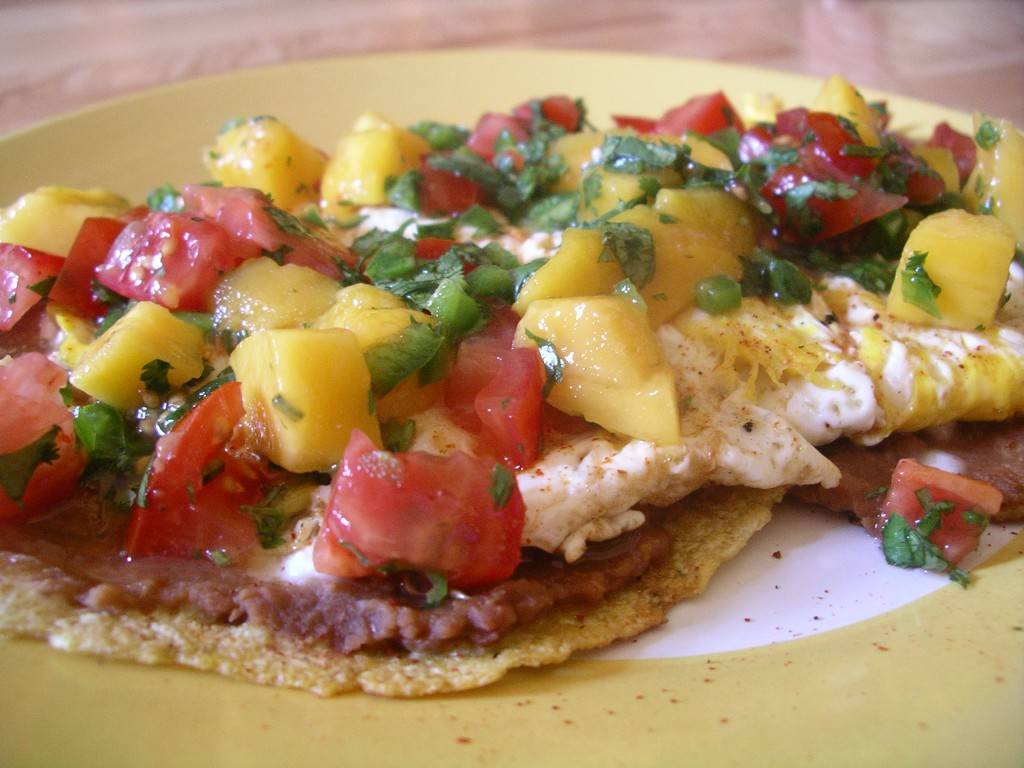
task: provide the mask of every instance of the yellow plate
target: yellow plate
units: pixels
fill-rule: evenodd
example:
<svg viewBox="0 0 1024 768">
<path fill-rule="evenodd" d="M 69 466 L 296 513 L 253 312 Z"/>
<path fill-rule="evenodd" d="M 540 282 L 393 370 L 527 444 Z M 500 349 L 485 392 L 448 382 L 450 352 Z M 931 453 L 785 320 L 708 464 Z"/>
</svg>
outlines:
<svg viewBox="0 0 1024 768">
<path fill-rule="evenodd" d="M 948 586 L 876 618 L 803 639 L 745 650 L 658 660 L 578 660 L 556 668 L 518 672 L 484 690 L 417 701 L 389 701 L 358 694 L 324 701 L 302 693 L 259 688 L 185 670 L 141 667 L 62 654 L 35 643 L 16 641 L 0 645 L 0 763 L 13 766 L 322 765 L 408 766 L 418 764 L 565 765 L 1020 765 L 1024 760 L 1024 729 L 1020 728 L 1024 682 L 1024 536 L 987 561 L 969 591 Z M 375 108 L 404 123 L 420 119 L 471 122 L 482 110 L 505 109 L 527 98 L 554 92 L 585 96 L 595 124 L 608 124 L 609 113 L 655 114 L 695 93 L 723 89 L 736 99 L 745 91 L 775 91 L 791 106 L 811 101 L 819 84 L 810 78 L 706 62 L 618 55 L 540 52 L 456 52 L 375 56 L 295 64 L 171 86 L 65 117 L 0 140 L 0 205 L 41 184 L 109 187 L 138 199 L 164 180 L 179 183 L 203 178 L 198 154 L 227 117 L 272 112 L 328 150 L 358 112 Z M 967 130 L 969 116 L 912 100 L 890 97 L 897 124 L 924 131 L 941 119 Z"/>
</svg>

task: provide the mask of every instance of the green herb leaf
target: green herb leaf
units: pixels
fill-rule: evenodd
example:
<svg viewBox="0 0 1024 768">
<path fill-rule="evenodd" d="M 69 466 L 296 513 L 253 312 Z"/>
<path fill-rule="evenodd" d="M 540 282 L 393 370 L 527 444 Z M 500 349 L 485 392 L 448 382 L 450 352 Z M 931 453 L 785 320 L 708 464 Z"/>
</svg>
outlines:
<svg viewBox="0 0 1024 768">
<path fill-rule="evenodd" d="M 741 284 L 743 295 L 750 296 L 767 296 L 784 305 L 805 304 L 810 301 L 812 294 L 812 286 L 807 277 L 791 262 L 762 249 L 757 249 L 749 259 L 744 260 L 744 272 Z"/>
<path fill-rule="evenodd" d="M 220 548 L 215 549 L 208 549 L 204 551 L 205 556 L 215 565 L 219 567 L 225 567 L 230 565 L 232 561 L 226 550 Z"/>
<path fill-rule="evenodd" d="M 1000 139 L 1000 133 L 997 127 L 993 124 L 991 120 L 984 120 L 977 129 L 975 136 L 975 141 L 980 148 L 987 151 L 993 149 L 998 143 Z"/>
<path fill-rule="evenodd" d="M 887 149 L 881 146 L 877 147 L 861 144 L 845 144 L 840 150 L 840 155 L 847 157 L 858 157 L 879 158 L 887 155 Z"/>
<path fill-rule="evenodd" d="M 638 289 L 642 289 L 655 274 L 655 255 L 653 238 L 649 230 L 627 222 L 610 222 L 604 225 L 602 236 L 603 249 L 598 261 L 618 261 L 625 275 Z"/>
<path fill-rule="evenodd" d="M 184 203 L 180 192 L 168 182 L 153 190 L 147 195 L 146 200 L 147 207 L 152 211 L 169 213 L 180 212 L 184 209 Z"/>
<path fill-rule="evenodd" d="M 546 398 L 555 384 L 563 381 L 565 361 L 562 359 L 553 343 L 541 337 L 526 329 L 524 334 L 536 344 L 546 373 L 546 379 L 541 395 Z"/>
<path fill-rule="evenodd" d="M 286 418 L 293 422 L 301 421 L 305 416 L 304 412 L 298 408 L 280 393 L 274 396 L 271 401 L 271 405 Z"/>
<path fill-rule="evenodd" d="M 50 276 L 38 282 L 28 286 L 28 289 L 43 298 L 47 298 L 57 278 L 56 276 Z"/>
<path fill-rule="evenodd" d="M 383 445 L 388 450 L 394 452 L 408 451 L 415 437 L 417 423 L 412 419 L 401 421 L 396 419 L 389 419 L 381 424 L 381 432 Z"/>
<path fill-rule="evenodd" d="M 56 444 L 56 439 L 61 430 L 55 424 L 37 439 L 14 452 L 0 455 L 0 484 L 9 499 L 16 503 L 20 501 L 35 470 L 41 464 L 51 464 L 60 456 Z"/>
<path fill-rule="evenodd" d="M 845 183 L 832 180 L 823 181 L 811 180 L 797 185 L 786 191 L 784 196 L 787 219 L 803 237 L 811 237 L 820 232 L 824 225 L 818 214 L 807 203 L 813 198 L 829 201 L 850 199 L 857 194 L 857 190 Z"/>
<path fill-rule="evenodd" d="M 497 219 L 486 209 L 479 205 L 474 205 L 460 215 L 458 221 L 459 225 L 467 227 L 473 228 L 475 236 L 481 237 L 498 233 L 503 229 Z"/>
<path fill-rule="evenodd" d="M 678 146 L 659 141 L 647 141 L 635 136 L 625 135 L 609 135 L 605 139 L 601 149 L 602 164 L 606 169 L 622 173 L 643 174 L 675 167 L 687 156 L 687 151 Z"/>
<path fill-rule="evenodd" d="M 302 221 L 293 215 L 273 205 L 267 205 L 263 209 L 282 233 L 293 236 L 302 237 L 312 237 L 312 233 Z"/>
<path fill-rule="evenodd" d="M 448 595 L 448 586 L 446 578 L 440 572 L 430 571 L 425 574 L 431 583 L 431 587 L 425 596 L 425 600 L 427 608 L 434 608 L 439 606 Z"/>
<path fill-rule="evenodd" d="M 565 229 L 575 221 L 578 202 L 578 194 L 573 191 L 552 194 L 539 200 L 528 209 L 524 218 L 534 229 L 542 231 L 553 231 Z M 598 177 L 596 183 L 601 184 Z"/>
<path fill-rule="evenodd" d="M 508 303 L 512 303 L 514 299 L 514 287 L 515 279 L 510 271 L 501 267 L 491 264 L 485 264 L 478 267 L 467 275 L 465 279 L 470 295 L 481 298 L 490 297 L 496 297 Z"/>
<path fill-rule="evenodd" d="M 941 294 L 941 288 L 933 282 L 925 268 L 927 252 L 914 251 L 907 260 L 901 275 L 901 290 L 902 298 L 908 303 L 937 318 L 942 316 L 935 299 Z"/>
<path fill-rule="evenodd" d="M 177 422 L 201 401 L 218 389 L 224 384 L 236 380 L 232 368 L 226 368 L 215 378 L 201 388 L 190 394 L 183 404 L 171 407 L 162 412 L 156 421 L 155 427 L 158 435 L 165 435 L 169 433 Z"/>
<path fill-rule="evenodd" d="M 889 486 L 883 485 L 884 486 L 879 486 L 869 491 L 865 494 L 865 498 L 870 500 L 883 497 L 889 492 Z"/>
<path fill-rule="evenodd" d="M 489 491 L 496 510 L 505 507 L 509 500 L 516 482 L 513 474 L 504 466 L 500 464 L 495 464 L 492 471 L 491 480 Z"/>
<path fill-rule="evenodd" d="M 415 246 L 413 242 L 401 236 L 397 235 L 386 240 L 375 250 L 364 271 L 367 277 L 375 283 L 380 283 L 406 277 L 412 274 L 416 268 L 417 264 L 415 257 Z"/>
<path fill-rule="evenodd" d="M 385 185 L 389 202 L 396 207 L 415 212 L 420 210 L 420 185 L 424 177 L 419 171 L 411 170 L 396 178 L 389 179 Z"/>
<path fill-rule="evenodd" d="M 442 280 L 426 302 L 426 309 L 439 321 L 442 332 L 450 341 L 465 335 L 476 329 L 484 321 L 481 305 L 468 294 L 466 281 L 460 278 L 450 278 Z"/>
<path fill-rule="evenodd" d="M 389 392 L 403 380 L 431 361 L 440 348 L 443 342 L 442 336 L 430 326 L 422 323 L 414 323 L 405 328 L 395 339 L 372 346 L 365 351 L 364 356 L 370 373 L 373 393 L 377 396 L 383 396 Z"/>
<path fill-rule="evenodd" d="M 144 387 L 149 391 L 159 395 L 164 395 L 171 391 L 171 385 L 168 380 L 168 373 L 173 367 L 170 363 L 161 359 L 153 359 L 144 365 L 141 371 L 140 380 Z"/>
<path fill-rule="evenodd" d="M 410 127 L 410 130 L 428 141 L 434 151 L 444 151 L 456 149 L 464 144 L 470 135 L 470 131 L 458 126 L 429 121 L 420 121 Z"/>
<path fill-rule="evenodd" d="M 281 491 L 282 486 L 274 486 L 260 505 L 240 505 L 240 511 L 252 517 L 256 524 L 258 536 L 262 549 L 272 549 L 284 544 L 282 534 L 286 519 L 284 512 L 274 504 Z"/>
<path fill-rule="evenodd" d="M 989 525 L 989 517 L 973 508 L 969 508 L 962 511 L 962 517 L 964 521 L 971 525 L 977 526 L 983 530 Z"/>
<path fill-rule="evenodd" d="M 417 240 L 429 237 L 434 238 L 446 239 L 450 240 L 454 239 L 456 222 L 452 219 L 435 222 L 426 222 L 417 224 L 416 236 Z"/>
</svg>

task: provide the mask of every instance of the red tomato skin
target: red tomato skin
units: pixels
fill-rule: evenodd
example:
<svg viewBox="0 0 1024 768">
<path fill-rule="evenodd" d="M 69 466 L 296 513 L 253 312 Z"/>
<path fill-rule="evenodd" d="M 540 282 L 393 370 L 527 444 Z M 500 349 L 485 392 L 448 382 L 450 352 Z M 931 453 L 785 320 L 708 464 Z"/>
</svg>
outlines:
<svg viewBox="0 0 1024 768">
<path fill-rule="evenodd" d="M 807 118 L 810 111 L 803 107 L 798 107 L 779 112 L 776 116 L 775 129 L 777 135 L 802 140 L 804 136 L 809 129 Z"/>
<path fill-rule="evenodd" d="M 431 260 L 435 260 L 439 258 L 453 246 L 457 241 L 445 238 L 426 237 L 416 240 L 415 255 L 417 259 Z"/>
<path fill-rule="evenodd" d="M 693 97 L 683 104 L 665 112 L 657 122 L 654 132 L 679 136 L 691 130 L 700 134 L 709 135 L 728 127 L 733 127 L 742 132 L 744 128 L 742 121 L 723 92 L 720 91 L 706 95 Z"/>
<path fill-rule="evenodd" d="M 255 521 L 241 510 L 241 505 L 258 503 L 262 495 L 262 476 L 258 470 L 227 450 L 236 426 L 244 414 L 240 383 L 232 382 L 223 385 L 203 400 L 166 435 L 157 442 L 146 495 L 146 507 L 134 507 L 126 536 L 125 549 L 130 557 L 157 556 L 191 558 L 210 550 L 223 549 L 234 562 L 241 560 L 258 545 Z M 204 484 L 204 471 L 215 461 L 222 461 L 225 468 Z"/>
<path fill-rule="evenodd" d="M 335 479 L 321 530 L 327 532 L 317 540 L 313 563 L 319 569 L 337 568 L 327 572 L 347 578 L 368 575 L 353 555 L 347 553 L 342 541 L 356 548 L 374 568 L 394 563 L 415 570 L 441 572 L 452 587 L 469 588 L 486 585 L 510 577 L 520 561 L 520 540 L 525 519 L 525 506 L 514 482 L 506 505 L 497 509 L 490 493 L 494 463 L 457 451 L 443 457 L 421 452 L 390 453 L 378 450 L 363 432 L 354 431 Z"/>
<path fill-rule="evenodd" d="M 658 121 L 654 119 L 635 116 L 619 115 L 613 115 L 612 118 L 616 126 L 620 128 L 630 128 L 641 134 L 647 134 L 654 133 L 657 125 Z"/>
<path fill-rule="evenodd" d="M 237 263 L 268 253 L 278 252 L 284 247 L 283 259 L 285 263 L 308 267 L 332 278 L 340 277 L 337 259 L 354 266 L 355 260 L 349 251 L 322 238 L 283 230 L 269 213 L 274 207 L 266 195 L 258 190 L 238 187 L 224 188 L 199 185 L 187 185 L 181 190 L 186 213 L 209 219 L 222 227 L 231 239 Z"/>
<path fill-rule="evenodd" d="M 19 356 L 0 368 L 0 455 L 15 452 L 37 439 L 54 426 L 60 429 L 56 439 L 58 457 L 51 463 L 37 465 L 20 501 L 15 503 L 0 487 L 0 521 L 15 521 L 29 519 L 46 512 L 54 505 L 71 495 L 85 463 L 74 438 L 72 415 L 60 398 L 59 389 L 67 383 L 67 374 L 63 369 L 38 352 L 30 352 Z"/>
<path fill-rule="evenodd" d="M 528 129 L 529 121 L 524 125 L 523 121 L 507 114 L 489 112 L 482 115 L 466 143 L 467 147 L 486 160 L 492 160 L 495 153 L 495 144 L 503 132 L 507 131 L 515 142 L 526 141 L 529 137 Z"/>
<path fill-rule="evenodd" d="M 507 465 L 516 469 L 523 469 L 535 463 L 539 453 L 541 426 L 542 389 L 544 374 L 538 353 L 532 348 L 515 348 L 501 353 L 495 375 L 477 394 L 474 400 L 474 410 L 481 423 L 480 437 L 483 448 Z"/>
<path fill-rule="evenodd" d="M 844 147 L 848 145 L 857 146 L 864 146 L 863 142 L 855 135 L 842 126 L 834 114 L 821 112 L 808 112 L 805 117 L 807 128 L 813 135 L 814 140 L 801 148 L 802 166 L 813 174 L 830 178 L 846 180 L 854 176 L 863 179 L 868 178 L 874 170 L 878 162 L 876 158 L 844 155 Z"/>
<path fill-rule="evenodd" d="M 579 105 L 567 95 L 554 95 L 539 100 L 540 112 L 544 119 L 561 126 L 567 132 L 571 133 L 579 131 L 582 115 Z M 532 126 L 534 115 L 533 102 L 525 102 L 516 107 L 513 111 L 513 116 L 526 126 Z"/>
<path fill-rule="evenodd" d="M 738 150 L 739 156 L 742 162 L 747 163 L 764 154 L 771 148 L 773 136 L 768 129 L 759 125 L 751 128 L 742 134 Z"/>
<path fill-rule="evenodd" d="M 935 126 L 933 133 L 926 146 L 939 147 L 945 147 L 951 151 L 958 170 L 959 180 L 961 187 L 965 184 L 977 161 L 977 147 L 972 137 L 955 130 L 945 121 Z"/>
<path fill-rule="evenodd" d="M 844 182 L 854 189 L 856 193 L 849 199 L 827 200 L 812 197 L 807 203 L 822 222 L 821 228 L 813 234 L 804 233 L 790 223 L 787 213 L 785 197 L 786 192 L 801 184 L 814 179 L 799 166 L 780 166 L 773 175 L 761 188 L 760 193 L 768 201 L 780 218 L 783 238 L 796 242 L 818 242 L 843 233 L 906 204 L 906 197 L 886 193 L 853 179 Z"/>
<path fill-rule="evenodd" d="M 901 459 L 893 473 L 889 490 L 882 504 L 882 516 L 886 519 L 895 514 L 902 516 L 909 524 L 918 525 L 925 514 L 915 494 L 920 489 L 927 488 L 935 502 L 950 502 L 954 504 L 953 509 L 942 517 L 941 526 L 928 537 L 943 553 L 947 560 L 954 566 L 977 548 L 983 528 L 966 521 L 962 515 L 965 510 L 972 509 L 987 517 L 998 514 L 1002 501 L 1002 494 L 998 489 L 988 483 L 923 465 L 912 459 Z"/>
<path fill-rule="evenodd" d="M 452 173 L 431 167 L 425 157 L 421 167 L 422 179 L 420 183 L 420 204 L 422 213 L 429 216 L 461 213 L 481 201 L 482 195 L 480 186 L 472 181 Z"/>
<path fill-rule="evenodd" d="M 167 213 L 152 213 L 144 219 L 127 224 L 114 242 L 106 258 L 95 271 L 97 282 L 129 299 L 151 301 L 173 310 L 205 311 L 211 308 L 213 291 L 220 277 L 237 266 L 239 262 L 226 232 L 217 224 L 183 214 Z"/>
<path fill-rule="evenodd" d="M 105 314 L 109 308 L 94 296 L 92 283 L 96 276 L 96 268 L 104 262 L 113 244 L 125 226 L 125 222 L 113 218 L 93 217 L 84 221 L 55 282 L 49 294 L 51 300 L 70 308 L 87 317 L 97 318 Z"/>
<path fill-rule="evenodd" d="M 29 289 L 31 286 L 58 274 L 65 262 L 61 257 L 15 244 L 4 243 L 0 245 L 0 331 L 10 331 L 24 315 L 42 299 L 41 295 Z"/>
</svg>

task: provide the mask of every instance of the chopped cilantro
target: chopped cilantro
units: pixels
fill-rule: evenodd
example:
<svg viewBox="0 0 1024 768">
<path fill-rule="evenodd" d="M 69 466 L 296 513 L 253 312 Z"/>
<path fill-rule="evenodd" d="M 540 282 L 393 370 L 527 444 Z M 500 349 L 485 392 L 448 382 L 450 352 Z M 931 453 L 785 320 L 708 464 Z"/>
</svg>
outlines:
<svg viewBox="0 0 1024 768">
<path fill-rule="evenodd" d="M 57 279 L 56 276 L 50 276 L 38 282 L 28 286 L 28 289 L 43 298 L 48 297 L 49 293 Z"/>
<path fill-rule="evenodd" d="M 461 214 L 458 220 L 459 225 L 474 229 L 475 236 L 481 237 L 498 233 L 503 229 L 497 219 L 485 208 L 479 205 L 474 205 Z"/>
<path fill-rule="evenodd" d="M 682 147 L 659 141 L 648 141 L 635 136 L 613 134 L 606 137 L 601 148 L 602 165 L 608 170 L 632 174 L 643 174 L 675 167 L 685 155 Z"/>
<path fill-rule="evenodd" d="M 231 564 L 231 559 L 226 550 L 220 548 L 215 549 L 207 549 L 204 553 L 207 558 L 215 565 L 219 567 L 225 567 Z"/>
<path fill-rule="evenodd" d="M 413 323 L 405 328 L 396 338 L 373 346 L 365 351 L 364 356 L 370 372 L 373 392 L 377 396 L 383 396 L 389 392 L 403 380 L 432 360 L 441 346 L 443 339 L 431 326 L 421 323 Z"/>
<path fill-rule="evenodd" d="M 147 454 L 151 450 L 148 441 L 144 440 L 116 409 L 104 403 L 92 403 L 74 408 L 73 428 L 78 443 L 88 457 L 90 472 L 108 469 L 121 474 L 129 472 L 138 458 Z"/>
<path fill-rule="evenodd" d="M 301 214 L 300 219 L 305 223 L 320 229 L 326 229 L 327 223 L 321 215 L 315 205 L 310 205 Z"/>
<path fill-rule="evenodd" d="M 281 534 L 287 518 L 281 508 L 274 504 L 282 489 L 282 486 L 274 486 L 259 505 L 241 505 L 239 510 L 252 517 L 256 524 L 258 535 L 262 549 L 272 549 L 285 543 Z"/>
<path fill-rule="evenodd" d="M 299 409 L 280 393 L 274 396 L 271 400 L 272 406 L 286 418 L 290 421 L 295 422 L 302 420 L 305 416 L 304 412 Z"/>
<path fill-rule="evenodd" d="M 937 318 L 942 316 L 935 299 L 941 294 L 941 288 L 933 282 L 925 268 L 927 252 L 914 251 L 907 260 L 901 275 L 901 295 L 906 302 Z"/>
<path fill-rule="evenodd" d="M 9 499 L 16 503 L 22 499 L 29 482 L 39 464 L 51 464 L 58 458 L 59 454 L 56 444 L 56 438 L 60 431 L 59 427 L 54 425 L 34 441 L 13 452 L 0 455 L 0 484 Z"/>
<path fill-rule="evenodd" d="M 419 223 L 417 226 L 416 236 L 417 240 L 429 237 L 449 240 L 454 239 L 455 220 L 449 219 L 431 223 Z"/>
<path fill-rule="evenodd" d="M 648 283 L 655 273 L 655 255 L 653 238 L 649 230 L 627 222 L 610 222 L 604 225 L 602 236 L 603 249 L 598 261 L 617 261 L 628 279 L 640 290 Z"/>
<path fill-rule="evenodd" d="M 423 177 L 419 171 L 410 170 L 395 178 L 390 176 L 385 185 L 389 202 L 396 207 L 411 211 L 420 211 L 420 187 Z"/>
<path fill-rule="evenodd" d="M 525 220 L 535 229 L 543 231 L 552 231 L 564 229 L 572 224 L 575 219 L 578 202 L 578 194 L 574 191 L 555 193 L 540 199 L 529 208 L 525 215 Z M 596 179 L 599 185 L 601 180 L 596 177 L 588 177 Z"/>
<path fill-rule="evenodd" d="M 889 486 L 883 485 L 875 488 L 865 493 L 865 498 L 871 500 L 883 497 L 889 492 Z"/>
<path fill-rule="evenodd" d="M 823 181 L 811 180 L 793 186 L 784 193 L 787 217 L 802 237 L 811 237 L 820 232 L 824 225 L 819 215 L 808 205 L 809 199 L 814 198 L 829 201 L 850 199 L 857 194 L 856 189 L 845 183 L 832 180 Z"/>
<path fill-rule="evenodd" d="M 396 419 L 390 419 L 381 423 L 381 432 L 383 445 L 388 450 L 394 452 L 408 451 L 415 437 L 416 423 L 412 418 L 403 421 Z"/>
<path fill-rule="evenodd" d="M 810 301 L 812 294 L 811 284 L 807 277 L 791 262 L 762 249 L 757 249 L 750 258 L 743 261 L 742 295 L 753 296 L 766 296 L 783 305 L 805 304 Z"/>
<path fill-rule="evenodd" d="M 500 464 L 495 464 L 491 476 L 491 482 L 489 490 L 493 502 L 496 509 L 500 509 L 506 506 L 510 498 L 516 482 L 513 474 L 504 466 Z"/>
<path fill-rule="evenodd" d="M 448 586 L 447 581 L 443 574 L 434 571 L 430 571 L 425 574 L 430 581 L 431 587 L 425 596 L 425 600 L 427 608 L 434 608 L 439 606 L 448 595 Z"/>
<path fill-rule="evenodd" d="M 840 150 L 840 155 L 847 157 L 856 157 L 879 158 L 887 155 L 887 149 L 883 147 L 878 147 L 861 144 L 845 144 Z"/>
<path fill-rule="evenodd" d="M 971 525 L 974 525 L 982 529 L 987 528 L 989 521 L 988 517 L 973 508 L 969 508 L 962 511 L 962 517 L 964 521 Z"/>
<path fill-rule="evenodd" d="M 235 380 L 234 373 L 231 368 L 226 368 L 215 378 L 201 388 L 190 394 L 182 404 L 168 408 L 160 414 L 156 421 L 155 427 L 158 435 L 167 435 L 178 421 L 200 402 L 219 388 L 224 384 Z"/>
<path fill-rule="evenodd" d="M 293 236 L 302 237 L 307 237 L 311 235 L 310 231 L 302 221 L 293 215 L 273 205 L 266 205 L 263 209 L 282 233 Z"/>
<path fill-rule="evenodd" d="M 429 121 L 420 121 L 410 127 L 410 130 L 428 141 L 434 151 L 444 151 L 456 149 L 464 144 L 470 135 L 470 131 L 458 126 Z"/>
<path fill-rule="evenodd" d="M 151 191 L 146 198 L 146 202 L 147 206 L 151 211 L 172 213 L 173 212 L 181 212 L 184 208 L 184 203 L 180 192 L 168 182 Z"/>
<path fill-rule="evenodd" d="M 926 534 L 909 524 L 902 516 L 893 514 L 883 528 L 882 541 L 883 553 L 888 564 L 903 568 L 920 568 L 940 573 L 949 572 L 950 579 L 964 587 L 969 583 L 969 576 L 959 568 L 952 568 L 937 546 L 927 538 Z"/>
<path fill-rule="evenodd" d="M 563 381 L 565 363 L 554 344 L 526 329 L 525 335 L 536 344 L 546 373 L 546 379 L 542 391 L 542 396 L 546 398 L 555 384 Z"/>
<path fill-rule="evenodd" d="M 987 151 L 993 149 L 998 143 L 1000 139 L 1000 131 L 991 121 L 986 119 L 981 123 L 976 132 L 975 137 L 975 141 L 980 148 Z"/>
<path fill-rule="evenodd" d="M 582 208 L 596 213 L 596 209 L 594 203 L 600 196 L 602 188 L 602 178 L 600 174 L 596 173 L 586 173 L 582 180 L 580 186 L 582 197 Z"/>
<path fill-rule="evenodd" d="M 171 386 L 168 380 L 168 372 L 174 367 L 168 362 L 158 358 L 150 361 L 143 366 L 141 371 L 140 380 L 146 390 L 159 395 L 164 395 L 171 391 Z"/>
<path fill-rule="evenodd" d="M 410 276 L 416 268 L 415 247 L 413 242 L 396 233 L 377 246 L 365 269 L 366 276 L 375 283 L 380 283 Z"/>
</svg>

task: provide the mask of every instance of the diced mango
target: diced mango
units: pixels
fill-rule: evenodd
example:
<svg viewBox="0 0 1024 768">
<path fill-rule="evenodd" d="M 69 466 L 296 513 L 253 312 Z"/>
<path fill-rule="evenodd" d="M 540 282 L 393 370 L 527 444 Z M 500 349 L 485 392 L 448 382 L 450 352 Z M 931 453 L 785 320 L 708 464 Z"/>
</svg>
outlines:
<svg viewBox="0 0 1024 768">
<path fill-rule="evenodd" d="M 92 322 L 69 310 L 56 303 L 47 303 L 46 310 L 61 331 L 62 335 L 57 352 L 59 358 L 66 365 L 72 367 L 77 366 L 83 355 L 94 340 L 94 328 Z"/>
<path fill-rule="evenodd" d="M 408 308 L 400 298 L 381 289 L 366 285 L 355 285 L 339 289 L 333 304 L 319 319 L 315 326 L 319 328 L 341 328 L 351 331 L 356 337 L 361 350 L 388 341 L 399 334 L 412 323 L 433 324 L 434 319 L 422 312 Z"/>
<path fill-rule="evenodd" d="M 826 80 L 812 105 L 811 110 L 828 112 L 850 120 L 854 124 L 861 139 L 868 146 L 880 146 L 879 132 L 880 128 L 878 116 L 855 87 L 839 74 L 830 77 Z"/>
<path fill-rule="evenodd" d="M 24 195 L 3 211 L 0 217 L 0 242 L 14 243 L 62 256 L 67 255 L 85 218 L 101 216 L 116 217 L 128 209 L 128 201 L 113 193 L 100 189 L 83 190 L 54 186 L 45 186 Z"/>
<path fill-rule="evenodd" d="M 946 192 L 958 192 L 960 188 L 959 181 L 959 173 L 951 151 L 944 147 L 930 147 L 924 145 L 913 148 L 913 154 L 920 158 L 943 180 Z"/>
<path fill-rule="evenodd" d="M 679 173 L 671 169 L 642 174 L 633 174 L 609 171 L 599 167 L 594 167 L 585 171 L 581 182 L 577 218 L 581 222 L 591 221 L 607 213 L 623 202 L 635 201 L 648 195 L 650 187 L 646 186 L 653 179 L 657 184 L 653 187 L 678 185 L 681 181 Z"/>
<path fill-rule="evenodd" d="M 784 109 L 784 102 L 779 96 L 770 93 L 746 92 L 741 97 L 738 108 L 741 117 L 745 123 L 751 124 L 760 122 L 771 123 L 775 122 L 777 113 Z"/>
<path fill-rule="evenodd" d="M 251 118 L 225 130 L 217 138 L 213 147 L 204 151 L 204 162 L 214 179 L 228 186 L 238 186 L 255 188 L 271 195 L 276 205 L 284 209 L 291 209 L 303 203 L 314 202 L 317 198 L 317 186 L 324 172 L 327 160 L 325 154 L 305 141 L 284 124 L 272 116 L 260 116 Z"/>
<path fill-rule="evenodd" d="M 571 191 L 576 189 L 580 182 L 584 169 L 593 162 L 594 151 L 600 148 L 607 134 L 603 132 L 582 132 L 565 134 L 552 142 L 549 152 L 553 156 L 561 156 L 565 163 L 566 169 L 553 187 L 553 191 Z"/>
<path fill-rule="evenodd" d="M 377 115 L 367 114 L 357 119 L 353 132 L 341 138 L 334 156 L 330 159 L 323 176 L 321 191 L 323 205 L 329 213 L 335 213 L 334 207 L 348 204 L 365 205 L 384 205 L 387 201 L 386 183 L 389 178 L 396 178 L 407 171 L 418 168 L 422 157 L 430 151 L 430 145 L 425 139 Z"/>
<path fill-rule="evenodd" d="M 380 444 L 379 424 L 371 410 L 370 375 L 354 333 L 339 329 L 278 329 L 259 332 L 243 340 L 231 355 L 230 362 L 241 385 L 247 422 L 260 453 L 291 472 L 325 471 L 341 459 L 352 429 L 363 430 L 376 444 Z"/>
<path fill-rule="evenodd" d="M 695 187 L 682 189 L 663 189 L 659 191 L 653 206 L 657 212 L 669 215 L 681 226 L 690 231 L 700 232 L 709 237 L 716 237 L 737 256 L 749 255 L 757 243 L 760 219 L 749 205 L 735 196 L 721 189 L 712 187 Z"/>
<path fill-rule="evenodd" d="M 728 171 L 733 171 L 732 164 L 728 157 L 722 150 L 715 146 L 705 138 L 690 130 L 686 135 L 684 142 L 690 149 L 690 156 L 692 160 L 701 165 L 711 168 Z"/>
<path fill-rule="evenodd" d="M 1009 226 L 992 216 L 976 215 L 953 209 L 928 216 L 917 225 L 908 238 L 887 303 L 888 313 L 895 318 L 909 322 L 928 325 L 938 325 L 969 330 L 992 323 L 1003 293 L 1010 263 L 1014 255 L 1014 238 Z M 903 276 L 910 256 L 926 254 L 923 265 L 926 275 L 941 290 L 935 300 L 939 314 L 939 318 L 908 302 L 903 287 Z"/>
<path fill-rule="evenodd" d="M 246 262 L 225 277 L 215 291 L 214 323 L 219 328 L 233 331 L 244 330 L 250 333 L 261 330 L 304 326 L 313 322 L 332 305 L 338 286 L 337 282 L 309 268 L 291 264 L 279 265 L 269 258 L 258 258 Z"/>
<path fill-rule="evenodd" d="M 514 306 L 515 311 L 522 316 L 534 300 L 594 295 L 608 293 L 616 283 L 623 279 L 623 272 L 616 261 L 599 261 L 603 248 L 601 230 L 571 228 L 564 231 L 562 242 L 556 254 L 529 278 L 520 291 Z"/>
<path fill-rule="evenodd" d="M 695 286 L 701 280 L 714 274 L 724 274 L 737 278 L 742 275 L 742 266 L 737 253 L 717 235 L 708 235 L 705 231 L 691 229 L 683 224 L 669 220 L 661 213 L 647 206 L 637 206 L 613 217 L 612 222 L 625 222 L 650 231 L 653 241 L 655 257 L 655 270 L 649 281 L 639 289 L 647 304 L 649 324 L 656 328 L 676 314 L 693 303 Z"/>
<path fill-rule="evenodd" d="M 432 324 L 436 321 L 427 314 L 409 308 L 400 298 L 389 292 L 366 284 L 357 284 L 339 289 L 334 303 L 317 322 L 317 328 L 342 328 L 354 333 L 360 349 L 363 353 L 375 345 L 391 342 L 412 323 Z M 420 383 L 418 374 L 412 374 L 377 401 L 377 415 L 382 421 L 392 418 L 405 419 L 429 407 L 441 396 L 441 381 L 424 385 Z"/>
<path fill-rule="evenodd" d="M 990 123 L 993 135 L 988 148 L 978 146 L 976 166 L 963 191 L 969 211 L 990 213 L 1010 226 L 1019 247 L 1024 247 L 1024 136 L 1009 120 L 991 119 L 977 113 L 974 118 L 976 133 L 986 122 Z"/>
<path fill-rule="evenodd" d="M 642 314 L 626 298 L 614 296 L 533 301 L 518 327 L 515 344 L 519 346 L 537 345 L 536 337 L 552 344 L 562 362 L 562 380 L 551 389 L 547 399 L 553 406 L 567 413 L 579 415 L 613 432 L 630 437 L 666 444 L 677 443 L 680 435 L 677 397 L 673 373 L 661 355 L 657 340 Z"/>
<path fill-rule="evenodd" d="M 196 326 L 177 318 L 166 308 L 150 302 L 139 302 L 84 351 L 78 364 L 71 373 L 70 381 L 77 388 L 96 399 L 126 411 L 141 404 L 143 388 L 140 378 L 144 365 L 158 359 L 171 364 L 166 378 L 172 387 L 179 387 L 187 381 L 200 375 L 203 369 L 203 333 Z"/>
</svg>

